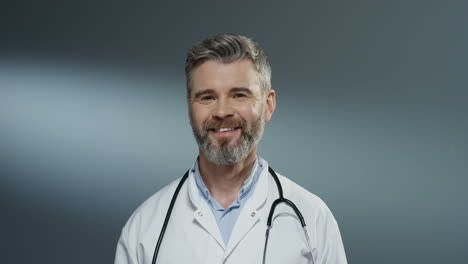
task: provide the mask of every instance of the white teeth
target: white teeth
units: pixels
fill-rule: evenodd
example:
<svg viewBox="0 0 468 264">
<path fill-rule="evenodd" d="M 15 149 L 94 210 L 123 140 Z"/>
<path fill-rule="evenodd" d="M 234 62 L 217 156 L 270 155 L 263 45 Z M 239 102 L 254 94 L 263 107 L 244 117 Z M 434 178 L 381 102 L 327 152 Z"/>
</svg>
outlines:
<svg viewBox="0 0 468 264">
<path fill-rule="evenodd" d="M 218 131 L 221 132 L 225 132 L 235 130 L 232 128 L 222 128 Z"/>
</svg>

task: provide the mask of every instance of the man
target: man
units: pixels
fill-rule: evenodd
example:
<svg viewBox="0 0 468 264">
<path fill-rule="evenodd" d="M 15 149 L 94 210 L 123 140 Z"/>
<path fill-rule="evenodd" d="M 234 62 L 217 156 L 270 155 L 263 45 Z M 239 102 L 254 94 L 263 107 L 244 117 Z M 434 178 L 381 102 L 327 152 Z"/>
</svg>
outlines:
<svg viewBox="0 0 468 264">
<path fill-rule="evenodd" d="M 156 263 L 198 263 L 202 264 L 221 263 L 244 264 L 253 263 L 317 263 L 338 264 L 347 263 L 337 223 L 326 205 L 317 197 L 283 176 L 279 176 L 285 198 L 291 200 L 302 213 L 306 226 L 304 232 L 298 217 L 292 208 L 285 203 L 280 203 L 274 212 L 273 223 L 267 243 L 265 242 L 268 216 L 273 203 L 279 196 L 279 188 L 269 170 L 268 162 L 257 156 L 257 145 L 263 133 L 265 123 L 270 121 L 276 105 L 276 93 L 271 87 L 271 69 L 266 55 L 256 42 L 244 36 L 232 34 L 223 34 L 214 36 L 194 45 L 188 54 L 186 62 L 187 98 L 190 123 L 199 148 L 199 156 L 190 170 L 186 182 L 182 182 L 157 253 L 155 250 L 171 200 L 180 180 L 176 180 L 152 196 L 139 207 L 130 218 L 123 229 L 117 247 L 115 264 L 152 263 L 153 257 L 157 255 Z"/>
</svg>

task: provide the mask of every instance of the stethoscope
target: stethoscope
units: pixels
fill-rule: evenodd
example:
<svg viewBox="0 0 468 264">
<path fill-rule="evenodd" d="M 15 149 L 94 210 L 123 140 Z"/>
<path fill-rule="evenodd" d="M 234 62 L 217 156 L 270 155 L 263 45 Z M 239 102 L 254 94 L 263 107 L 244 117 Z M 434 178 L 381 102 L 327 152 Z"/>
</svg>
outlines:
<svg viewBox="0 0 468 264">
<path fill-rule="evenodd" d="M 279 198 L 274 201 L 271 206 L 268 217 L 267 221 L 267 225 L 263 255 L 263 259 L 262 263 L 265 264 L 265 260 L 267 248 L 270 229 L 272 228 L 272 222 L 275 209 L 280 203 L 284 203 L 291 207 L 300 221 L 302 226 L 307 243 L 307 245 L 311 253 L 313 252 L 310 243 L 310 239 L 302 213 L 300 211 L 294 203 L 283 196 L 283 189 L 278 177 L 271 167 L 268 167 L 268 170 L 274 179 L 279 193 Z M 165 219 L 157 242 L 154 253 L 153 257 L 152 264 L 155 264 L 157 259 L 158 253 L 171 215 L 172 211 L 174 205 L 180 190 L 183 184 L 188 177 L 190 169 L 184 175 L 179 182 L 171 200 L 170 205 L 167 211 Z"/>
</svg>

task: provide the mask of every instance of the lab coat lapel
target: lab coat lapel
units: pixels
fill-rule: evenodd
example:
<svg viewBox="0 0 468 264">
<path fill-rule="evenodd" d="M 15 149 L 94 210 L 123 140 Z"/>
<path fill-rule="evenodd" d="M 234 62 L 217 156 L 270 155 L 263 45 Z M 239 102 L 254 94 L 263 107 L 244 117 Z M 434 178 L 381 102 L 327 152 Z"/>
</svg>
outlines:
<svg viewBox="0 0 468 264">
<path fill-rule="evenodd" d="M 224 241 L 222 238 L 218 225 L 212 212 L 208 205 L 202 198 L 199 190 L 196 184 L 195 179 L 193 174 L 193 170 L 191 170 L 189 175 L 188 182 L 189 195 L 192 202 L 196 209 L 193 214 L 194 219 L 199 223 L 201 227 L 207 231 L 217 242 L 224 250 L 225 247 Z"/>
<path fill-rule="evenodd" d="M 261 221 L 260 216 L 260 211 L 265 203 L 266 201 L 268 190 L 268 179 L 269 175 L 268 170 L 268 165 L 266 161 L 263 161 L 262 167 L 263 166 L 261 174 L 255 187 L 254 192 L 251 197 L 247 200 L 245 205 L 242 209 L 239 215 L 235 225 L 233 229 L 228 243 L 226 248 L 225 255 L 226 257 L 229 256 L 234 249 L 239 243 L 248 233 L 254 226 L 257 222 Z"/>
</svg>

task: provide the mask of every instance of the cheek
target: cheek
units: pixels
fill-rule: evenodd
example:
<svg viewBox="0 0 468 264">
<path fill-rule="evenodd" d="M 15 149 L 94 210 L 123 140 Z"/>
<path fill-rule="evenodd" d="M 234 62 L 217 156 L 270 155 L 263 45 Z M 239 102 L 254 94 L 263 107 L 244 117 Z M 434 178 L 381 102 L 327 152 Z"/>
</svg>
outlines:
<svg viewBox="0 0 468 264">
<path fill-rule="evenodd" d="M 261 114 L 262 114 L 261 109 L 253 109 L 251 108 L 247 110 L 242 112 L 239 112 L 243 120 L 244 119 L 247 123 L 247 125 L 249 128 L 250 129 L 256 121 L 260 118 Z"/>
<path fill-rule="evenodd" d="M 192 109 L 194 108 L 190 108 L 189 111 L 189 120 L 192 127 L 196 127 L 197 121 L 196 114 L 195 114 L 196 112 Z"/>
<path fill-rule="evenodd" d="M 193 124 L 198 126 L 208 118 L 209 114 L 206 110 L 207 109 L 201 109 L 197 107 L 191 107 L 190 109 L 189 116 Z"/>
</svg>

